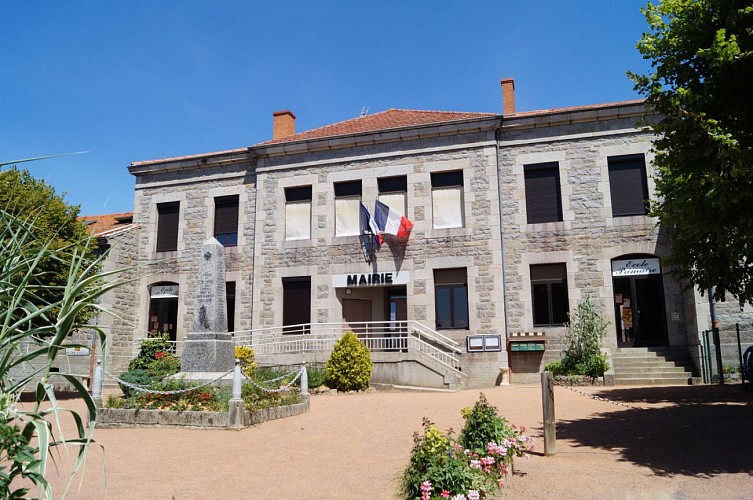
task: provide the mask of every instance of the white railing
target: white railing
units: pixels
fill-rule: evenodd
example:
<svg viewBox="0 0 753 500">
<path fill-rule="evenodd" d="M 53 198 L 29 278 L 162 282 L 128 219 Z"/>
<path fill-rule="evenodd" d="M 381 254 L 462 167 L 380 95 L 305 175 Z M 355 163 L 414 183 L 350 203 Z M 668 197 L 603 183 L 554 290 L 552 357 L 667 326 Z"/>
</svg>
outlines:
<svg viewBox="0 0 753 500">
<path fill-rule="evenodd" d="M 279 326 L 232 332 L 235 345 L 248 345 L 253 347 L 258 356 L 268 355 L 295 354 L 331 351 L 338 340 L 347 332 L 353 332 L 371 352 L 409 352 L 428 357 L 460 374 L 460 363 L 456 355 L 460 353 L 459 343 L 415 321 L 383 321 L 381 322 L 334 323 L 317 323 Z M 173 351 L 180 356 L 183 346 L 183 342 L 172 341 Z M 133 349 L 134 355 L 138 355 L 140 342 L 145 339 L 134 339 Z"/>
</svg>

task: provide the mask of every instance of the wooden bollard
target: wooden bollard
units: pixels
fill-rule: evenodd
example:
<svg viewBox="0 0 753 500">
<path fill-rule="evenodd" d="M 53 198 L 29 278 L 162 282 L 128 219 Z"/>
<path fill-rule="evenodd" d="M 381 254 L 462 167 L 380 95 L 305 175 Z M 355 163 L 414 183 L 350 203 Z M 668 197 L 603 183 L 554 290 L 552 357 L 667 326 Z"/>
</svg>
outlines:
<svg viewBox="0 0 753 500">
<path fill-rule="evenodd" d="M 554 404 L 553 377 L 551 372 L 546 371 L 541 374 L 543 416 L 544 444 L 544 456 L 550 456 L 555 455 L 557 451 L 556 442 L 555 408 Z"/>
</svg>

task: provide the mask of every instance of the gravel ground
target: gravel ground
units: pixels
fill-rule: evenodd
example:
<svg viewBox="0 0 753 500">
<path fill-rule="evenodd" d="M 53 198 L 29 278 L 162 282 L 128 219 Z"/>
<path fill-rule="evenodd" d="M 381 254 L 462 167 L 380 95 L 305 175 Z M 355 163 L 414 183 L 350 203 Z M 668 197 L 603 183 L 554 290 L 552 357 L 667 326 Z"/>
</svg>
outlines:
<svg viewBox="0 0 753 500">
<path fill-rule="evenodd" d="M 398 476 L 407 463 L 414 431 L 420 430 L 422 417 L 428 417 L 442 429 L 462 427 L 461 407 L 471 406 L 482 391 L 510 422 L 527 427 L 539 450 L 529 461 L 516 460 L 516 474 L 507 493 L 508 498 L 618 498 L 635 499 L 752 498 L 753 461 L 753 394 L 735 386 L 607 388 L 578 388 L 581 392 L 603 396 L 622 405 L 595 400 L 566 387 L 555 387 L 558 454 L 543 457 L 541 393 L 540 386 L 512 386 L 450 393 L 388 392 L 312 396 L 310 413 L 237 431 L 169 428 L 97 429 L 84 473 L 78 475 L 65 498 L 83 499 L 340 499 L 396 499 Z M 57 460 L 58 472 L 50 475 L 58 491 L 62 493 L 62 478 L 70 460 L 62 456 Z M 62 401 L 62 406 L 82 411 L 81 400 Z"/>
</svg>

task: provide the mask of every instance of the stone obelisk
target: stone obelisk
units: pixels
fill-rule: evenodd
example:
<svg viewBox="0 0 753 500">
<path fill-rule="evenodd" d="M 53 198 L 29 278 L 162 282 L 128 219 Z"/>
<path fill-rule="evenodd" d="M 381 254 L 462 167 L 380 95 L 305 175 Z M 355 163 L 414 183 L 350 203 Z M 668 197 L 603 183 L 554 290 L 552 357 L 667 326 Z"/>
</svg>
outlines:
<svg viewBox="0 0 753 500">
<path fill-rule="evenodd" d="M 198 275 L 196 302 L 192 332 L 187 334 L 182 355 L 181 371 L 211 373 L 226 372 L 234 367 L 234 343 L 227 329 L 224 246 L 215 238 L 211 238 L 202 245 Z"/>
</svg>

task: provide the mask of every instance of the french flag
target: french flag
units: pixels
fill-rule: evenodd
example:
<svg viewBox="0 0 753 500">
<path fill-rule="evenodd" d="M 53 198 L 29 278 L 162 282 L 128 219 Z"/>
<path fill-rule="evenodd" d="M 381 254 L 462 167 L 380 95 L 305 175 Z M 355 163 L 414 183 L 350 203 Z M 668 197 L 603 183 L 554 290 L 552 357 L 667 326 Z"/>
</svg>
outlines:
<svg viewBox="0 0 753 500">
<path fill-rule="evenodd" d="M 363 203 L 360 203 L 360 217 L 361 235 L 371 235 L 376 245 L 376 248 L 379 249 L 383 241 L 382 237 L 379 233 L 379 227 Z"/>
<path fill-rule="evenodd" d="M 407 238 L 414 224 L 408 218 L 378 200 L 375 203 L 374 218 L 381 233 L 393 235 L 401 239 Z"/>
</svg>

